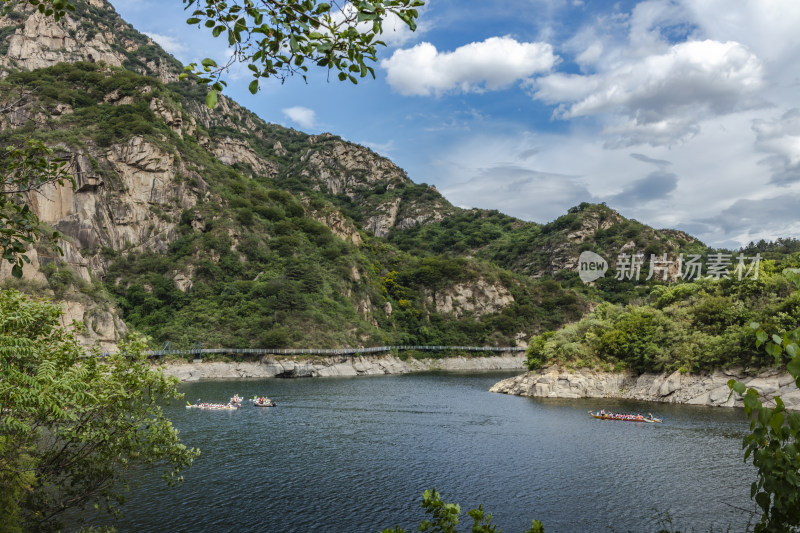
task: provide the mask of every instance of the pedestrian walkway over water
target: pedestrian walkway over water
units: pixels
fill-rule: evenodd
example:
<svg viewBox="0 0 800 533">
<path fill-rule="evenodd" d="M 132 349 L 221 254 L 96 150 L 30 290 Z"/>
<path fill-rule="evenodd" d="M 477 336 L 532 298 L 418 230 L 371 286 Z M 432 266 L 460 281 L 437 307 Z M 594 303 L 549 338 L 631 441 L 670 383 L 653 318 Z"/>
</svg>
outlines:
<svg viewBox="0 0 800 533">
<path fill-rule="evenodd" d="M 204 349 L 198 344 L 189 349 L 175 349 L 167 342 L 162 349 L 144 352 L 148 357 L 157 358 L 167 355 L 193 355 L 197 358 L 202 358 L 203 355 L 217 354 L 234 355 L 250 355 L 254 356 L 277 355 L 283 356 L 304 355 L 337 356 L 335 355 L 356 356 L 370 354 L 395 352 L 412 350 L 419 351 L 485 352 L 503 353 L 512 352 L 525 352 L 524 347 L 470 346 L 411 345 L 323 349 L 304 349 L 246 348 L 218 348 Z"/>
</svg>

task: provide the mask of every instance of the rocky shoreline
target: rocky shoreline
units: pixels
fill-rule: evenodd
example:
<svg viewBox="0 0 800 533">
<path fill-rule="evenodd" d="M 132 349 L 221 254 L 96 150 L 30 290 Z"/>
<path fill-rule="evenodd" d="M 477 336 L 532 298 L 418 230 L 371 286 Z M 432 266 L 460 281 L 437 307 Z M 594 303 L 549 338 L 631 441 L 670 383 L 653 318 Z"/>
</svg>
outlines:
<svg viewBox="0 0 800 533">
<path fill-rule="evenodd" d="M 436 370 L 460 371 L 495 370 L 519 370 L 524 368 L 525 355 L 502 355 L 486 357 L 455 357 L 436 359 L 419 359 L 409 358 L 404 360 L 391 355 L 371 356 L 299 357 L 287 357 L 283 358 L 265 357 L 258 361 L 238 362 L 221 362 L 217 361 L 195 362 L 179 362 L 169 361 L 159 365 L 165 374 L 176 377 L 182 382 L 221 379 L 323 377 L 400 374 Z"/>
<path fill-rule="evenodd" d="M 749 387 L 755 387 L 768 401 L 778 394 L 789 410 L 800 410 L 800 392 L 789 374 L 770 369 L 755 376 L 745 374 L 740 370 L 718 370 L 710 374 L 700 375 L 682 374 L 677 371 L 670 374 L 645 374 L 638 376 L 628 372 L 606 372 L 583 369 L 566 369 L 553 366 L 500 381 L 491 388 L 491 392 L 532 397 L 559 398 L 610 398 L 631 399 L 658 402 L 729 407 L 742 407 L 742 400 L 730 396 L 727 381 L 732 378 L 743 382 Z"/>
</svg>

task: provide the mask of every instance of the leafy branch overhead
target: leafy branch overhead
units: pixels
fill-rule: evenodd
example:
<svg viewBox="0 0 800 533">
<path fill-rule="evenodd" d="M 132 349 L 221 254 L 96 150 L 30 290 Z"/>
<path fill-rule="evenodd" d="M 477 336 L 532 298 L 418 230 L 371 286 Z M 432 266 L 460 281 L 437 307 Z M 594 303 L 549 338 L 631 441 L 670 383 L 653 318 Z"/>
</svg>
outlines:
<svg viewBox="0 0 800 533">
<path fill-rule="evenodd" d="M 40 193 L 45 185 L 71 183 L 74 187 L 74 179 L 70 173 L 71 159 L 59 157 L 40 140 L 28 140 L 23 147 L 7 146 L 0 148 L 0 251 L 2 258 L 12 264 L 12 274 L 19 279 L 22 275 L 23 262 L 31 262 L 25 254 L 27 247 L 35 242 L 45 233 L 38 218 L 25 201 L 25 195 L 33 193 Z M 61 236 L 55 231 L 50 237 L 55 241 Z"/>
<path fill-rule="evenodd" d="M 421 0 L 379 0 L 373 1 L 317 2 L 313 0 L 245 0 L 242 4 L 220 0 L 182 0 L 187 9 L 195 9 L 186 23 L 210 29 L 214 37 L 225 36 L 233 52 L 225 65 L 219 65 L 210 58 L 187 66 L 184 75 L 197 74 L 199 83 L 208 84 L 212 87 L 206 102 L 212 107 L 216 104 L 217 94 L 226 86 L 220 75 L 236 62 L 246 63 L 254 78 L 248 89 L 255 95 L 262 78 L 278 78 L 284 80 L 291 75 L 300 74 L 305 78 L 309 63 L 338 72 L 338 80 L 355 83 L 368 75 L 375 77 L 374 69 L 368 64 L 377 61 L 377 48 L 386 44 L 380 38 L 386 22 L 395 18 L 413 31 L 419 14 L 417 8 L 425 3 Z"/>
<path fill-rule="evenodd" d="M 787 411 L 784 403 L 780 397 L 774 396 L 774 407 L 770 407 L 770 402 L 762 402 L 759 391 L 733 379 L 727 383 L 732 392 L 742 397 L 746 416 L 750 419 L 750 432 L 743 438 L 744 460 L 752 459 L 753 464 L 757 469 L 757 480 L 751 484 L 751 495 L 763 512 L 760 522 L 755 527 L 755 533 L 796 531 L 800 524 L 800 441 L 800 413 Z M 755 322 L 750 325 L 756 332 L 756 345 L 774 357 L 776 364 L 786 363 L 786 369 L 800 388 L 800 328 L 789 331 L 782 336 L 775 334 L 771 336 L 761 328 L 760 324 Z M 784 275 L 800 290 L 800 269 L 785 269 Z"/>
</svg>

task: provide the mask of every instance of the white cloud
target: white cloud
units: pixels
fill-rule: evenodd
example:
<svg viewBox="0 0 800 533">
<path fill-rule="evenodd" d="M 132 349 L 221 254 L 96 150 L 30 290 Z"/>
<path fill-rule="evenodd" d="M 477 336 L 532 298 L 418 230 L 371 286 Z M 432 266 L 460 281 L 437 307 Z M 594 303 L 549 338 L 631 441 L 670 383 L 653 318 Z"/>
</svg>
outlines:
<svg viewBox="0 0 800 533">
<path fill-rule="evenodd" d="M 799 60 L 797 50 L 800 45 L 800 33 L 797 28 L 800 21 L 800 3 L 795 0 L 737 0 L 734 5 L 728 0 L 680 0 L 699 28 L 710 38 L 721 40 L 735 40 L 745 45 L 759 55 L 763 60 L 773 62 L 791 62 L 796 64 Z"/>
<path fill-rule="evenodd" d="M 551 45 L 539 42 L 519 42 L 508 36 L 490 38 L 481 42 L 474 42 L 460 47 L 451 52 L 439 52 L 433 44 L 424 42 L 409 49 L 395 51 L 391 58 L 382 61 L 381 66 L 387 70 L 387 80 L 394 90 L 404 95 L 428 96 L 433 94 L 438 95 L 449 92 L 477 92 L 502 89 L 517 81 L 527 78 L 537 73 L 549 71 L 557 60 Z"/>
<path fill-rule="evenodd" d="M 309 129 L 314 127 L 315 123 L 315 114 L 314 110 L 300 106 L 292 107 L 281 109 L 285 116 L 303 128 Z"/>
<path fill-rule="evenodd" d="M 701 121 L 698 135 L 691 142 L 672 146 L 640 147 L 634 150 L 604 148 L 603 139 L 591 130 L 576 130 L 567 135 L 519 132 L 476 134 L 460 141 L 429 164 L 430 174 L 417 177 L 418 181 L 436 182 L 437 188 L 456 205 L 494 209 L 528 220 L 546 223 L 565 213 L 567 209 L 584 201 L 595 202 L 605 201 L 624 216 L 658 228 L 674 228 L 687 231 L 712 246 L 739 246 L 754 238 L 798 235 L 797 209 L 789 209 L 789 200 L 800 196 L 800 183 L 785 185 L 770 183 L 770 174 L 763 172 L 762 155 L 752 149 L 755 135 L 749 124 L 764 112 L 752 110 Z M 769 207 L 770 199 L 775 199 L 778 208 L 772 212 Z M 746 223 L 735 223 L 738 211 Z"/>
<path fill-rule="evenodd" d="M 754 106 L 756 92 L 763 86 L 763 69 L 761 61 L 740 43 L 705 40 L 683 42 L 672 46 L 666 52 L 623 63 L 605 72 L 589 75 L 554 74 L 537 79 L 533 84 L 535 98 L 551 104 L 559 104 L 554 116 L 565 119 L 598 114 L 613 116 L 607 133 L 623 140 L 612 144 L 621 145 L 648 143 L 654 145 L 667 144 L 697 132 L 698 121 L 705 117 L 722 115 Z"/>
<path fill-rule="evenodd" d="M 576 60 L 580 65 L 584 66 L 592 64 L 598 61 L 603 53 L 603 44 L 599 41 L 594 41 L 585 48 L 581 53 L 576 56 Z"/>
<path fill-rule="evenodd" d="M 758 119 L 753 121 L 753 129 L 757 135 L 756 149 L 769 154 L 762 162 L 770 166 L 773 172 L 772 183 L 783 185 L 800 182 L 800 109 L 792 108 L 777 119 L 773 120 Z"/>
<path fill-rule="evenodd" d="M 168 53 L 178 58 L 182 58 L 187 51 L 188 53 L 188 48 L 182 41 L 171 36 L 148 32 L 144 32 L 144 34 L 161 46 Z"/>
</svg>

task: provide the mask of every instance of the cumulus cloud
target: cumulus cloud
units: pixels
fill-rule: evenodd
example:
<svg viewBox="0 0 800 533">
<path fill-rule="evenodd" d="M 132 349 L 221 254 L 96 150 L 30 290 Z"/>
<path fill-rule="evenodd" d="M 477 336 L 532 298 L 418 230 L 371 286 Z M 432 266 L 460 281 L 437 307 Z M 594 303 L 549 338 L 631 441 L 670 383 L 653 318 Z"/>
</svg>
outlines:
<svg viewBox="0 0 800 533">
<path fill-rule="evenodd" d="M 800 3 L 795 0 L 739 0 L 733 5 L 727 0 L 679 0 L 692 19 L 705 35 L 716 40 L 735 40 L 745 45 L 765 61 L 797 64 L 800 60 L 796 51 L 800 45 L 800 34 L 797 30 L 797 25 L 800 20 Z"/>
<path fill-rule="evenodd" d="M 398 50 L 388 59 L 382 60 L 381 65 L 387 72 L 387 81 L 394 90 L 404 95 L 428 96 L 433 94 L 440 95 L 449 92 L 476 92 L 501 89 L 535 74 L 549 71 L 558 60 L 550 44 L 539 42 L 519 42 L 508 36 L 490 38 L 481 42 L 474 42 L 460 47 L 451 52 L 439 52 L 432 43 L 424 42 L 409 49 Z"/>
<path fill-rule="evenodd" d="M 558 106 L 554 114 L 558 118 L 566 119 L 599 114 L 609 114 L 616 117 L 605 133 L 620 139 L 615 145 L 628 145 L 648 143 L 654 146 L 664 144 L 695 134 L 700 119 L 729 113 L 756 105 L 754 96 L 763 83 L 763 70 L 761 61 L 740 43 L 705 40 L 681 42 L 670 47 L 668 51 L 625 63 L 602 73 L 587 75 L 554 74 L 537 79 L 533 84 L 533 98 Z"/>
<path fill-rule="evenodd" d="M 183 56 L 188 51 L 188 47 L 181 41 L 171 36 L 148 32 L 143 33 L 162 47 L 168 53 L 179 58 Z"/>
<path fill-rule="evenodd" d="M 788 185 L 793 183 L 800 182 L 800 109 L 794 107 L 775 120 L 758 119 L 753 121 L 753 130 L 757 133 L 756 149 L 769 154 L 762 162 L 770 167 L 773 172 L 771 183 L 779 185 Z"/>
<path fill-rule="evenodd" d="M 304 128 L 313 128 L 315 124 L 315 111 L 306 107 L 298 106 L 291 107 L 282 109 L 283 114 L 293 122 Z"/>
</svg>

